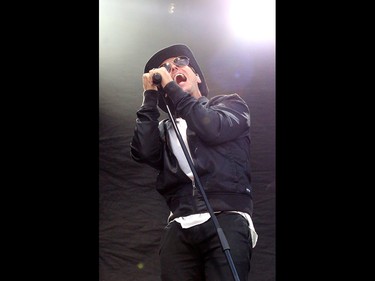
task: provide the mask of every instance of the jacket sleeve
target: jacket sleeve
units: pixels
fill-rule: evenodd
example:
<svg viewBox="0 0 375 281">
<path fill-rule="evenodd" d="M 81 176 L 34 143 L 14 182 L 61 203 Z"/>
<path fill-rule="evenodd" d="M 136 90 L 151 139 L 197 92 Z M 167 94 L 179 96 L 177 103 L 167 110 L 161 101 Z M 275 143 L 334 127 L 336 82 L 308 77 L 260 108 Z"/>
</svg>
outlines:
<svg viewBox="0 0 375 281">
<path fill-rule="evenodd" d="M 173 81 L 166 85 L 164 89 L 174 103 L 177 114 L 187 121 L 188 127 L 196 133 L 202 141 L 213 145 L 229 141 L 245 135 L 249 135 L 250 123 L 250 114 L 249 109 L 246 103 L 238 94 L 222 95 L 214 97 L 209 101 L 206 97 L 202 97 L 197 100 L 185 92 Z"/>
<path fill-rule="evenodd" d="M 145 163 L 157 169 L 160 169 L 162 162 L 162 145 L 160 137 L 160 133 L 158 127 L 159 123 L 158 119 L 160 114 L 157 108 L 157 92 L 153 90 L 148 90 L 144 92 L 143 102 L 140 108 L 137 112 L 136 122 L 133 137 L 130 146 L 131 150 L 130 151 L 131 156 L 136 162 Z"/>
</svg>

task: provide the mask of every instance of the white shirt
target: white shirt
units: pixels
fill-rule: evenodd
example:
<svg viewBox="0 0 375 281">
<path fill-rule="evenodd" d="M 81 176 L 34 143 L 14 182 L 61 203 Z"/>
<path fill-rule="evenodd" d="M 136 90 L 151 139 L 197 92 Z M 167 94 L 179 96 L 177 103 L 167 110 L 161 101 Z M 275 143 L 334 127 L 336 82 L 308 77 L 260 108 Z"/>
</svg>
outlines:
<svg viewBox="0 0 375 281">
<path fill-rule="evenodd" d="M 194 177 L 190 167 L 180 143 L 175 132 L 174 127 L 168 130 L 171 143 L 172 150 L 178 161 L 181 168 L 190 179 L 194 182 Z M 188 228 L 204 223 L 210 219 L 210 213 L 201 213 L 199 214 L 195 214 L 183 217 L 179 217 L 172 220 L 180 223 L 182 228 Z M 189 153 L 191 160 L 190 150 L 187 142 L 186 133 L 187 125 L 185 120 L 181 118 L 177 118 L 175 121 L 180 133 L 182 138 Z M 252 243 L 254 248 L 257 242 L 258 236 L 256 232 L 250 215 L 246 213 L 237 211 L 231 211 L 240 214 L 245 217 L 249 224 L 249 228 L 251 233 Z M 172 215 L 172 211 L 170 215 Z"/>
</svg>

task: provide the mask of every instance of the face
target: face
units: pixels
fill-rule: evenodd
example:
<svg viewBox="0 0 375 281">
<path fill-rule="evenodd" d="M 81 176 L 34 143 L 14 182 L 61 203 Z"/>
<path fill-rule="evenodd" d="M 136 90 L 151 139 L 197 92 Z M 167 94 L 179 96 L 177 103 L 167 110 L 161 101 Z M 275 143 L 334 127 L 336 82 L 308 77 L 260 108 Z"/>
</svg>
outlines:
<svg viewBox="0 0 375 281">
<path fill-rule="evenodd" d="M 179 66 L 173 63 L 175 57 L 167 59 L 161 65 L 168 63 L 169 63 L 170 67 L 170 71 L 169 72 L 172 78 L 179 86 L 181 88 L 186 92 L 193 96 L 193 97 L 197 99 L 202 96 L 199 89 L 198 84 L 202 82 L 198 74 L 195 73 L 192 68 L 187 65 L 185 66 Z"/>
</svg>

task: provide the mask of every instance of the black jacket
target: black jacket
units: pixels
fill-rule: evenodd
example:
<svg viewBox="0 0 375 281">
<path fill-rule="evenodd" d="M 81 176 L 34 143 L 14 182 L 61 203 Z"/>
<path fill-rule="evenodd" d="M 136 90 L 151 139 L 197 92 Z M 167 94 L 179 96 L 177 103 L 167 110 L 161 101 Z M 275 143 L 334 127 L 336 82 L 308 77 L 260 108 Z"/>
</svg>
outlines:
<svg viewBox="0 0 375 281">
<path fill-rule="evenodd" d="M 246 212 L 252 215 L 253 208 L 251 191 L 250 160 L 250 121 L 249 108 L 241 97 L 236 94 L 214 96 L 210 101 L 204 96 L 197 100 L 182 90 L 173 80 L 164 88 L 175 105 L 175 113 L 187 121 L 187 139 L 195 169 L 212 208 L 215 211 L 227 211 L 234 210 Z M 160 113 L 157 108 L 157 91 L 148 90 L 144 92 L 144 98 L 143 103 L 137 114 L 136 124 L 131 144 L 131 156 L 136 161 L 150 165 L 159 171 L 156 187 L 159 193 L 163 195 L 174 217 L 183 216 L 207 211 L 206 205 L 199 191 L 195 190 L 190 179 L 181 169 L 176 158 L 171 151 L 167 129 L 173 125 L 170 120 L 166 119 L 159 122 Z"/>
</svg>

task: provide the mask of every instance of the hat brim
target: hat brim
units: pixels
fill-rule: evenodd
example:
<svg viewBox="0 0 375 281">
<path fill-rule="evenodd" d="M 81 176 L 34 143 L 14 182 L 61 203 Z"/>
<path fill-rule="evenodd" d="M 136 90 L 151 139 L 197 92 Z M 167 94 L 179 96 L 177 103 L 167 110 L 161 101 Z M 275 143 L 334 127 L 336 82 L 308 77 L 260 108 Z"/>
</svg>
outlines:
<svg viewBox="0 0 375 281">
<path fill-rule="evenodd" d="M 182 56 L 187 56 L 190 60 L 189 64 L 196 72 L 199 76 L 201 81 L 198 86 L 203 97 L 208 95 L 208 90 L 203 73 L 200 68 L 190 48 L 183 44 L 175 44 L 160 50 L 153 55 L 148 61 L 144 69 L 144 73 L 150 72 L 149 71 L 154 68 L 157 68 L 166 60 L 173 57 Z M 163 99 L 159 94 L 158 104 L 161 109 L 167 113 L 167 110 Z M 166 99 L 169 107 L 173 106 L 172 102 L 167 96 Z"/>
</svg>

